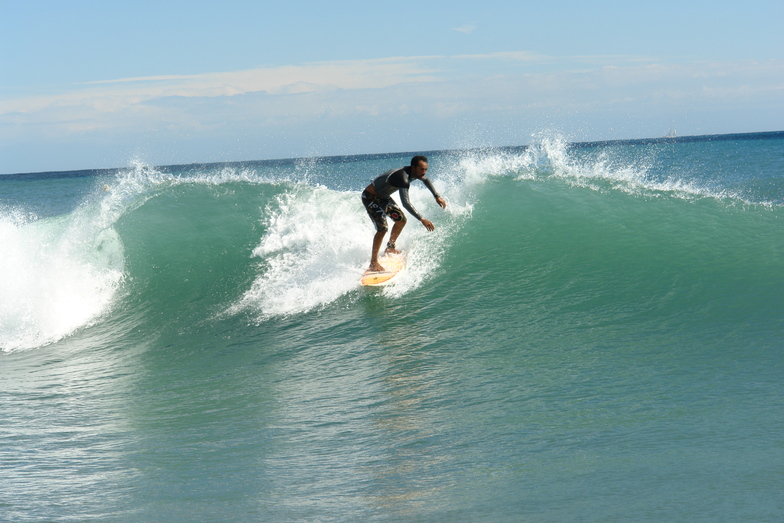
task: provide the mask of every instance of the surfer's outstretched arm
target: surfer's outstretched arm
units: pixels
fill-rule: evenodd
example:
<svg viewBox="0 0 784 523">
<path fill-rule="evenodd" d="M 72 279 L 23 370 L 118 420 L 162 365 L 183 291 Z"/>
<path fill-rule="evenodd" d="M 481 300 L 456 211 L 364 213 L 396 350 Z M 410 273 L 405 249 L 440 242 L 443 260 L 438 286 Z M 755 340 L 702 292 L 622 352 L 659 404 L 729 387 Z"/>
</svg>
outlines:
<svg viewBox="0 0 784 523">
<path fill-rule="evenodd" d="M 401 188 L 400 191 L 401 202 L 405 209 L 409 211 L 411 215 L 420 221 L 428 231 L 433 231 L 435 228 L 431 221 L 427 220 L 418 213 L 411 203 L 409 197 L 409 192 L 408 188 Z M 441 207 L 445 208 L 446 204 L 445 200 L 441 197 L 437 195 L 436 200 Z"/>
</svg>

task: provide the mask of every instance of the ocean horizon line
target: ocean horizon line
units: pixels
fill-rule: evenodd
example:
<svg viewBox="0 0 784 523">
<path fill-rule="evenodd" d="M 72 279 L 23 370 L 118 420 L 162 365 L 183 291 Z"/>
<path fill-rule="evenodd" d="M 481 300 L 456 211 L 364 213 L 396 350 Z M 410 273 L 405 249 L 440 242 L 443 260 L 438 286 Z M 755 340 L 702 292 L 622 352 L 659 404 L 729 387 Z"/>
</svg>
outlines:
<svg viewBox="0 0 784 523">
<path fill-rule="evenodd" d="M 531 144 L 521 145 L 493 146 L 430 150 L 319 156 L 307 156 L 288 158 L 215 162 L 195 162 L 154 166 L 163 171 L 179 171 L 185 168 L 224 166 L 246 167 L 251 166 L 274 166 L 298 163 L 309 160 L 317 160 L 322 163 L 335 163 L 404 157 L 423 154 L 427 156 L 437 154 L 482 151 L 495 151 L 510 152 L 525 151 Z M 667 136 L 652 138 L 619 139 L 570 142 L 568 147 L 579 148 L 586 148 L 630 144 L 647 145 L 661 143 L 680 143 L 739 140 L 779 139 L 784 138 L 784 130 L 776 131 L 676 136 Z M 69 178 L 110 175 L 126 170 L 127 166 L 121 167 L 16 173 L 0 174 L 0 181 Z"/>
</svg>

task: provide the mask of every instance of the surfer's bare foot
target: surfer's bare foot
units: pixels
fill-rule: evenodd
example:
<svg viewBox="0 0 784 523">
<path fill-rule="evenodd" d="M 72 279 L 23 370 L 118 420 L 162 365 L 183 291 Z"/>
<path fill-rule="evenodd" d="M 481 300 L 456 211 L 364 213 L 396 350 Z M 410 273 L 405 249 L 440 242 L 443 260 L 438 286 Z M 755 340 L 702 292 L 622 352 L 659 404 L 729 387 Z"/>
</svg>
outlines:
<svg viewBox="0 0 784 523">
<path fill-rule="evenodd" d="M 395 243 L 393 241 L 389 241 L 384 252 L 384 255 L 395 254 L 399 254 L 402 252 L 398 250 L 397 251 Z"/>
<path fill-rule="evenodd" d="M 369 266 L 368 270 L 374 272 L 381 272 L 385 271 L 384 267 L 377 262 L 371 262 L 370 266 Z"/>
</svg>

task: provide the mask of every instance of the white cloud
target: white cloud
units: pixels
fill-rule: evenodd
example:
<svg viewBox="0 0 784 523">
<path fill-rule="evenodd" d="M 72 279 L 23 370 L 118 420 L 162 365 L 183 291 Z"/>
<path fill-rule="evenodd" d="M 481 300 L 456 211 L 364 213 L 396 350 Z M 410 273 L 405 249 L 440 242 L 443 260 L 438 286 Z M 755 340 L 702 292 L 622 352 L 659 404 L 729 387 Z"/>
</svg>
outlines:
<svg viewBox="0 0 784 523">
<path fill-rule="evenodd" d="M 475 25 L 474 25 L 469 24 L 458 27 L 452 29 L 455 31 L 460 32 L 466 34 L 470 34 L 476 29 Z"/>
<path fill-rule="evenodd" d="M 418 83 L 434 81 L 433 72 L 422 65 L 426 57 L 411 58 L 394 58 L 371 60 L 322 62 L 297 66 L 287 66 L 272 68 L 260 68 L 242 71 L 210 73 L 186 76 L 165 76 L 118 79 L 80 85 L 60 94 L 0 100 L 0 116 L 32 114 L 45 110 L 57 111 L 67 107 L 80 107 L 87 112 L 104 113 L 116 112 L 155 99 L 170 97 L 225 97 L 251 93 L 288 94 L 342 89 L 349 90 L 385 87 L 402 83 Z"/>
<path fill-rule="evenodd" d="M 479 61 L 496 61 L 500 60 L 528 62 L 537 61 L 551 61 L 555 59 L 544 55 L 540 55 L 526 51 L 514 51 L 512 52 L 499 52 L 484 54 L 460 55 L 455 56 L 456 59 L 465 59 Z"/>
<path fill-rule="evenodd" d="M 173 98 L 224 98 L 253 93 L 264 93 L 274 96 L 297 94 L 384 89 L 397 86 L 448 84 L 452 96 L 460 96 L 461 84 L 483 78 L 492 91 L 493 83 L 501 86 L 515 78 L 517 83 L 526 87 L 527 96 L 550 98 L 559 93 L 569 98 L 580 97 L 585 90 L 647 89 L 660 92 L 665 89 L 703 96 L 707 90 L 713 96 L 730 96 L 740 88 L 735 84 L 754 85 L 753 91 L 780 93 L 784 69 L 781 61 L 758 63 L 706 63 L 678 64 L 646 63 L 643 59 L 628 57 L 576 57 L 561 59 L 521 51 L 453 56 L 398 57 L 372 60 L 339 61 L 184 76 L 165 76 L 118 79 L 67 87 L 55 95 L 0 99 L 0 123 L 42 123 L 48 121 L 103 119 L 108 123 L 109 115 L 143 111 L 145 105 L 157 100 Z M 547 65 L 549 72 L 526 70 L 527 64 Z M 512 69 L 505 68 L 507 63 L 520 65 Z M 456 100 L 442 100 L 451 105 Z"/>
<path fill-rule="evenodd" d="M 180 148 L 196 150 L 182 160 L 224 160 L 309 154 L 312 141 L 342 144 L 318 152 L 322 154 L 345 154 L 410 147 L 412 141 L 447 139 L 445 130 L 459 135 L 459 128 L 481 125 L 499 130 L 498 122 L 510 129 L 501 144 L 515 144 L 514 132 L 526 137 L 540 122 L 555 121 L 569 131 L 568 125 L 606 129 L 611 118 L 633 122 L 621 137 L 641 136 L 640 128 L 660 127 L 661 118 L 669 128 L 674 115 L 699 114 L 736 115 L 751 107 L 768 123 L 784 104 L 784 61 L 670 64 L 641 57 L 620 56 L 556 58 L 523 51 L 471 55 L 402 57 L 373 60 L 336 61 L 195 75 L 127 78 L 66 87 L 59 94 L 0 99 L 0 140 L 8 151 L 25 144 L 42 148 L 48 143 L 105 146 L 114 140 L 113 150 L 123 151 L 138 141 L 151 141 L 174 153 L 160 162 L 177 163 Z M 226 151 L 229 137 L 250 152 Z M 422 145 L 433 148 L 453 146 L 440 141 Z M 194 144 L 214 143 L 214 152 Z"/>
</svg>

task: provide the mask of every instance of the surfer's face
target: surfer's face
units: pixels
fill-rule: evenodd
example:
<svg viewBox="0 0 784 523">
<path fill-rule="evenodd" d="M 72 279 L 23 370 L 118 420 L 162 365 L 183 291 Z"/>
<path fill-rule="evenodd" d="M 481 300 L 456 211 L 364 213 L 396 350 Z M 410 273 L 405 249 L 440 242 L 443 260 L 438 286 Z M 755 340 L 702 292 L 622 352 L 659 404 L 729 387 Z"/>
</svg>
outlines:
<svg viewBox="0 0 784 523">
<path fill-rule="evenodd" d="M 416 178 L 421 178 L 425 176 L 427 172 L 428 168 L 428 162 L 420 162 L 414 167 L 412 167 L 412 175 Z"/>
</svg>

